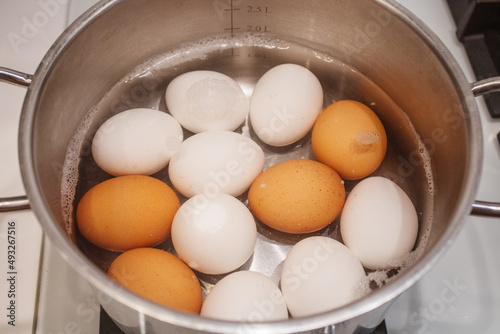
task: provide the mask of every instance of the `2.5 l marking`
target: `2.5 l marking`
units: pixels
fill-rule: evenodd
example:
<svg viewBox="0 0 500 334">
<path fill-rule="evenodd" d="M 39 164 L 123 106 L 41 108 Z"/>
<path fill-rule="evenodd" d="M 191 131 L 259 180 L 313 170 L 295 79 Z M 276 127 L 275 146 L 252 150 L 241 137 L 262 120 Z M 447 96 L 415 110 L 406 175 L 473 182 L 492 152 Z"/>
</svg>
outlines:
<svg viewBox="0 0 500 334">
<path fill-rule="evenodd" d="M 250 13 L 263 13 L 270 14 L 271 12 L 270 7 L 264 6 L 247 6 L 246 9 L 247 12 Z"/>
</svg>

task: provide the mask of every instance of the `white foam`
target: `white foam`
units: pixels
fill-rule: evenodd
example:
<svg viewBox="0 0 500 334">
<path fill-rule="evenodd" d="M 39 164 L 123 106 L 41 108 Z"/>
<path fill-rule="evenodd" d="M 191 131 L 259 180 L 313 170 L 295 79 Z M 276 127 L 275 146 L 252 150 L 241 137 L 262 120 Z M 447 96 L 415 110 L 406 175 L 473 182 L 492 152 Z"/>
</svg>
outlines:
<svg viewBox="0 0 500 334">
<path fill-rule="evenodd" d="M 375 289 L 388 284 L 400 274 L 417 262 L 423 254 L 427 246 L 431 228 L 427 226 L 421 234 L 419 239 L 417 248 L 411 252 L 405 257 L 394 261 L 388 264 L 389 269 L 373 271 L 368 273 L 364 280 L 361 281 L 358 287 L 357 297 L 360 298 L 366 295 Z M 433 217 L 428 217 L 431 222 Z"/>
<path fill-rule="evenodd" d="M 63 217 L 68 235 L 72 236 L 73 230 L 73 206 L 79 175 L 79 171 L 80 157 L 86 135 L 96 113 L 97 109 L 93 108 L 87 113 L 78 127 L 74 136 L 69 144 L 63 167 L 61 186 L 61 202 Z"/>
<path fill-rule="evenodd" d="M 432 227 L 433 218 L 431 213 L 427 218 L 427 227 L 423 228 L 424 223 L 420 220 L 419 227 L 420 225 L 419 238 L 417 241 L 417 247 L 406 256 L 395 260 L 387 264 L 388 269 L 369 272 L 365 278 L 360 282 L 357 293 L 357 297 L 360 298 L 374 290 L 373 284 L 378 288 L 387 284 L 413 265 L 418 261 L 425 251 L 427 246 Z M 402 111 L 402 115 L 405 117 L 414 137 L 418 143 L 417 151 L 422 160 L 422 165 L 427 183 L 427 190 L 429 198 L 427 212 L 433 213 L 434 209 L 434 181 L 432 171 L 431 156 L 423 141 L 417 132 L 407 114 Z"/>
<path fill-rule="evenodd" d="M 183 43 L 173 49 L 149 59 L 132 70 L 119 84 L 129 81 L 154 68 L 162 67 L 163 69 L 166 65 L 169 67 L 184 63 L 188 61 L 199 59 L 206 59 L 208 53 L 216 51 L 244 46 L 257 47 L 269 49 L 286 49 L 290 48 L 290 44 L 286 41 L 273 37 L 267 34 L 242 33 L 244 34 L 234 36 L 226 35 L 216 35 L 207 37 L 196 41 Z"/>
</svg>

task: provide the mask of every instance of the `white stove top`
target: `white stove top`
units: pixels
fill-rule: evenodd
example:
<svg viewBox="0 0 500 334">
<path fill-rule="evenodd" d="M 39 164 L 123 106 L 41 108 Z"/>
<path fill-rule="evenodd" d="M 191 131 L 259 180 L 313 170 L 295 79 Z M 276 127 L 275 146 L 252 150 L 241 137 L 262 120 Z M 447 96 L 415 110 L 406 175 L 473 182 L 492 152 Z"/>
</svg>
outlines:
<svg viewBox="0 0 500 334">
<path fill-rule="evenodd" d="M 31 210 L 0 214 L 0 333 L 99 333 L 99 307 L 90 288 L 60 256 L 45 237 Z M 500 252 L 500 219 L 470 217 L 459 237 L 438 265 L 426 276 L 397 300 L 386 319 L 388 333 L 498 333 L 500 329 L 500 264 L 496 257 Z M 43 56 L 64 28 L 97 0 L 1 0 L 0 5 L 0 65 L 33 74 Z M 17 133 L 19 116 L 26 89 L 0 83 L 0 196 L 12 196 L 24 194 L 17 155 Z M 426 23 L 454 54 L 470 82 L 475 80 L 464 50 L 455 37 L 455 26 L 444 0 L 398 0 Z M 491 120 L 482 99 L 478 98 L 485 139 L 484 145 L 485 155 L 483 174 L 477 199 L 500 202 L 500 150 L 496 137 L 500 130 L 500 120 Z"/>
</svg>

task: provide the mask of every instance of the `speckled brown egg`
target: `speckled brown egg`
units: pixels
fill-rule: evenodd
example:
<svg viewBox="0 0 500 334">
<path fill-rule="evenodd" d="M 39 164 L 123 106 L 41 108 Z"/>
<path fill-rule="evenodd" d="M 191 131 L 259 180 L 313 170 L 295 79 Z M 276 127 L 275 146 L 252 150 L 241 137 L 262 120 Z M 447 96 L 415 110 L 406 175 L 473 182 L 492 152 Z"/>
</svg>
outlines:
<svg viewBox="0 0 500 334">
<path fill-rule="evenodd" d="M 155 246 L 170 237 L 173 218 L 180 206 L 180 202 L 176 194 L 167 184 L 153 177 L 137 175 L 115 177 L 100 183 L 89 190 L 82 198 L 77 206 L 76 215 L 77 225 L 80 232 L 88 241 L 102 248 L 113 251 L 124 251 L 134 248 Z"/>
<path fill-rule="evenodd" d="M 333 103 L 324 110 L 317 119 L 313 128 L 311 142 L 314 155 L 317 160 L 331 167 L 345 180 L 356 180 L 368 176 L 378 168 L 384 159 L 387 148 L 387 137 L 383 124 L 375 113 L 367 106 L 359 102 L 350 100 L 344 100 Z"/>
<path fill-rule="evenodd" d="M 124 252 L 118 256 L 112 263 L 108 271 L 108 276 L 115 281 L 130 290 L 142 296 L 160 304 L 180 310 L 197 314 L 200 312 L 202 303 L 202 290 L 198 279 L 192 270 L 182 261 L 175 256 L 165 251 L 154 248 L 138 248 Z"/>
<path fill-rule="evenodd" d="M 342 209 L 345 199 L 345 190 L 343 182 L 339 175 L 331 168 L 317 161 L 302 159 L 296 159 L 279 163 L 269 168 L 259 175 L 253 183 L 248 194 L 249 206 L 258 219 L 270 227 L 283 232 L 296 234 L 313 232 L 321 229 L 333 222 Z"/>
</svg>

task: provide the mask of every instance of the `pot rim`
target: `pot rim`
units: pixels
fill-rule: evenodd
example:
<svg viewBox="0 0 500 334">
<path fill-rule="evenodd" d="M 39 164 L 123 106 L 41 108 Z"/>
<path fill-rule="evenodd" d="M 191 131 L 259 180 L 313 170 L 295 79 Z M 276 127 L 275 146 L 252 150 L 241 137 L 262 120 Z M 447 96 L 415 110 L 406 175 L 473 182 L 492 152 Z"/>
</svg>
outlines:
<svg viewBox="0 0 500 334">
<path fill-rule="evenodd" d="M 149 316 L 175 325 L 202 331 L 214 331 L 224 333 L 240 332 L 244 327 L 255 333 L 271 332 L 276 333 L 298 332 L 328 326 L 352 319 L 392 301 L 424 276 L 442 257 L 457 236 L 470 212 L 478 187 L 482 163 L 482 131 L 475 98 L 459 65 L 445 46 L 433 32 L 407 9 L 393 0 L 375 0 L 378 4 L 410 26 L 435 53 L 453 80 L 464 105 L 469 112 L 466 122 L 471 134 L 469 145 L 469 163 L 462 196 L 446 231 L 440 240 L 410 268 L 398 274 L 398 278 L 357 301 L 338 309 L 308 317 L 283 321 L 256 323 L 229 322 L 206 318 L 170 309 L 145 299 L 125 289 L 108 278 L 105 273 L 93 263 L 67 238 L 63 234 L 43 197 L 33 163 L 32 139 L 36 109 L 44 83 L 51 72 L 52 66 L 63 54 L 67 46 L 84 29 L 101 14 L 111 9 L 122 0 L 100 1 L 81 16 L 64 31 L 45 55 L 35 73 L 32 84 L 28 88 L 21 115 L 19 135 L 19 157 L 23 180 L 31 206 L 46 233 L 61 253 L 63 258 L 98 291 L 109 295 L 115 300 Z"/>
</svg>

